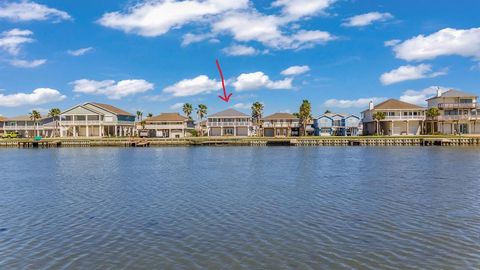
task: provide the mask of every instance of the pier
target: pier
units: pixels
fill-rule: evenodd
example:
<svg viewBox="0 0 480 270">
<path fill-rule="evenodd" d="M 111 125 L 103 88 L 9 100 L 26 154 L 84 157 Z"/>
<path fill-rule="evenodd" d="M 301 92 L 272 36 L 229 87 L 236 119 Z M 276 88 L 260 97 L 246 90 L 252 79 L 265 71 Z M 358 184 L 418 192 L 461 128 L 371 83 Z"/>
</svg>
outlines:
<svg viewBox="0 0 480 270">
<path fill-rule="evenodd" d="M 196 137 L 176 139 L 138 138 L 61 138 L 43 139 L 39 141 L 35 141 L 30 139 L 4 139 L 0 140 L 0 147 L 7 148 L 48 148 L 71 147 L 138 147 L 142 148 L 147 147 L 182 146 L 296 146 L 300 147 L 313 146 L 349 146 L 353 147 L 368 146 L 420 146 L 424 147 L 441 146 L 480 146 L 480 137 L 441 136 L 423 137 L 419 136 L 411 137 L 406 136 L 402 137 L 307 137 L 285 138 L 245 137 L 246 138 L 234 137 L 204 137 L 200 138 Z"/>
</svg>

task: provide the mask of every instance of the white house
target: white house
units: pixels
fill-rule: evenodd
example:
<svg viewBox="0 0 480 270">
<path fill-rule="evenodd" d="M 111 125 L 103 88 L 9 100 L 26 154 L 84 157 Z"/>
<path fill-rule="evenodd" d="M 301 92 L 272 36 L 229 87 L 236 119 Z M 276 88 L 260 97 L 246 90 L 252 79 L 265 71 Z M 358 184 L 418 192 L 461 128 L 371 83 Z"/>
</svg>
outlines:
<svg viewBox="0 0 480 270">
<path fill-rule="evenodd" d="M 251 136 L 253 133 L 253 127 L 252 118 L 248 115 L 233 109 L 228 109 L 207 117 L 207 128 L 208 136 Z"/>
<path fill-rule="evenodd" d="M 192 120 L 187 117 L 183 116 L 178 113 L 162 113 L 159 115 L 155 116 L 145 119 L 145 126 L 137 126 L 137 128 L 143 132 L 146 131 L 149 137 L 168 138 L 182 138 L 188 136 L 190 131 L 194 131 L 194 124 Z"/>
</svg>

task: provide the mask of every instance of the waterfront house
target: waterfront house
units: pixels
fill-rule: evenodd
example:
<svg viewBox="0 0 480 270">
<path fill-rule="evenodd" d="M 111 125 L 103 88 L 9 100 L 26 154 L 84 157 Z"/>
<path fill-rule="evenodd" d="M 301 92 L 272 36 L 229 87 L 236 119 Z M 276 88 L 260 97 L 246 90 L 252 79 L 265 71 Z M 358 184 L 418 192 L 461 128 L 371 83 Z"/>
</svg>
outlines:
<svg viewBox="0 0 480 270">
<path fill-rule="evenodd" d="M 54 122 L 52 118 L 48 117 L 39 119 L 36 122 L 32 120 L 30 116 L 20 116 L 7 118 L 3 118 L 3 124 L 0 124 L 2 126 L 2 133 L 17 132 L 21 137 L 30 138 L 37 136 L 48 137 L 53 137 L 55 133 L 55 126 L 51 124 Z"/>
<path fill-rule="evenodd" d="M 4 134 L 5 133 L 4 128 L 4 126 L 6 118 L 2 116 L 0 116 L 0 135 Z"/>
<path fill-rule="evenodd" d="M 145 119 L 145 126 L 137 125 L 137 129 L 143 132 L 147 132 L 148 137 L 169 138 L 183 138 L 190 135 L 190 132 L 194 130 L 194 124 L 192 120 L 187 117 L 183 116 L 178 113 L 162 113 L 159 115 L 155 116 Z"/>
<path fill-rule="evenodd" d="M 428 121 L 430 129 L 430 131 L 446 134 L 480 134 L 480 116 L 477 111 L 480 107 L 477 102 L 479 100 L 477 95 L 452 89 L 443 93 L 439 90 L 437 91 L 437 95 L 427 100 L 428 104 L 428 108 L 438 108 L 439 115 L 434 117 Z"/>
<path fill-rule="evenodd" d="M 207 117 L 207 124 L 206 122 L 208 136 L 251 136 L 253 133 L 253 127 L 252 118 L 248 115 L 233 109 L 228 109 Z"/>
<path fill-rule="evenodd" d="M 356 136 L 360 134 L 361 126 L 361 122 L 359 117 L 351 114 L 329 113 L 325 113 L 314 119 L 314 127 L 316 136 Z"/>
<path fill-rule="evenodd" d="M 93 136 L 98 137 L 125 136 L 129 136 L 133 135 L 135 127 L 135 116 L 132 114 L 111 105 L 91 102 L 87 102 L 76 106 L 61 113 L 58 123 L 60 128 L 60 137 L 88 137 Z"/>
<path fill-rule="evenodd" d="M 300 126 L 301 128 L 300 119 L 291 114 L 287 113 L 276 113 L 261 119 L 261 126 L 263 130 L 263 136 L 268 137 L 281 137 L 300 136 Z"/>
<path fill-rule="evenodd" d="M 398 100 L 393 99 L 389 99 L 375 106 L 371 101 L 368 109 L 362 112 L 363 131 L 365 135 L 372 135 L 376 134 L 389 135 L 421 135 L 424 128 L 425 119 L 425 108 L 412 104 Z M 380 119 L 375 119 L 374 116 L 378 112 L 385 116 Z"/>
</svg>

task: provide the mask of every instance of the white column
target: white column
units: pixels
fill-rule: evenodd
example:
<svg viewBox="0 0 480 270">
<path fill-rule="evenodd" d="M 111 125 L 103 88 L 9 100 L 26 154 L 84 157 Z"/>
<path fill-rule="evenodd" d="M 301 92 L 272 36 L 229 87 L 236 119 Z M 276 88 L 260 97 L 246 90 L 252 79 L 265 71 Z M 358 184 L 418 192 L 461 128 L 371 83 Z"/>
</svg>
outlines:
<svg viewBox="0 0 480 270">
<path fill-rule="evenodd" d="M 115 124 L 114 129 L 114 134 L 116 138 L 118 134 L 117 135 L 118 130 L 117 132 L 117 127 Z"/>
<path fill-rule="evenodd" d="M 88 119 L 88 115 L 85 115 L 86 130 L 86 137 L 89 137 L 89 132 Z"/>
</svg>

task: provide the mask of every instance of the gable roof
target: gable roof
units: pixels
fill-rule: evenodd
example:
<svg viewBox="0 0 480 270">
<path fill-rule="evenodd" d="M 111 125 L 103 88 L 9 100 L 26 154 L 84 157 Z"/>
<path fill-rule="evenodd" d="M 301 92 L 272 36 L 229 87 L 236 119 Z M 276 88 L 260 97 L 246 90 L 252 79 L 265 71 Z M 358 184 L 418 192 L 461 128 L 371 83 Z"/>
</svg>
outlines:
<svg viewBox="0 0 480 270">
<path fill-rule="evenodd" d="M 292 120 L 297 120 L 299 119 L 292 114 L 288 113 L 274 113 L 274 114 L 267 116 L 261 119 L 264 120 L 281 120 L 285 119 Z"/>
<path fill-rule="evenodd" d="M 2 122 L 6 120 L 8 118 L 6 118 L 2 116 L 0 116 L 0 122 Z"/>
<path fill-rule="evenodd" d="M 390 110 L 403 109 L 407 110 L 411 109 L 413 110 L 424 109 L 423 107 L 413 104 L 394 99 L 389 99 L 385 101 L 378 104 L 374 106 L 374 110 Z M 364 111 L 368 111 L 368 108 L 367 110 Z"/>
<path fill-rule="evenodd" d="M 134 116 L 134 115 L 130 113 L 116 107 L 108 104 L 105 104 L 99 103 L 90 102 L 86 104 L 91 104 L 95 106 L 110 112 L 117 115 Z"/>
<path fill-rule="evenodd" d="M 188 118 L 179 114 L 180 113 L 162 113 L 159 115 L 148 118 L 145 120 L 146 122 L 153 121 L 164 121 L 168 122 L 169 121 L 173 121 L 178 122 L 188 120 Z"/>
<path fill-rule="evenodd" d="M 229 109 L 222 111 L 209 116 L 208 117 L 208 118 L 215 117 L 250 117 L 250 116 L 246 114 L 233 109 Z"/>
<path fill-rule="evenodd" d="M 447 97 L 447 98 L 462 97 L 477 97 L 477 95 L 461 91 L 453 89 L 451 89 L 447 91 L 443 93 L 442 93 L 440 97 L 436 96 L 433 97 L 426 100 L 431 100 L 433 99 Z"/>
</svg>

